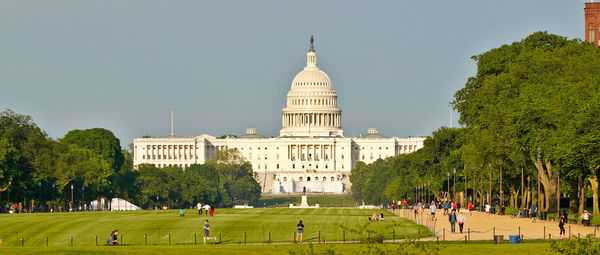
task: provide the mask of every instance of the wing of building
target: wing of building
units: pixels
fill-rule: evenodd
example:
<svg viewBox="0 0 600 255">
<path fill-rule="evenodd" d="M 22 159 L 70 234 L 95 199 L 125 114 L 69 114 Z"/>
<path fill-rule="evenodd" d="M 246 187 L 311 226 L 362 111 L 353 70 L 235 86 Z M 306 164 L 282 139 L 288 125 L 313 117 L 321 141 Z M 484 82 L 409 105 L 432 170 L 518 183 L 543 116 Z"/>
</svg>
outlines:
<svg viewBox="0 0 600 255">
<path fill-rule="evenodd" d="M 287 105 L 282 111 L 282 127 L 279 137 L 269 139 L 256 133 L 256 129 L 248 128 L 246 134 L 239 137 L 231 137 L 219 138 L 205 134 L 195 137 L 178 138 L 173 136 L 166 138 L 134 138 L 134 165 L 151 164 L 161 167 L 174 165 L 184 168 L 194 164 L 203 164 L 211 160 L 216 151 L 235 148 L 250 162 L 264 193 L 282 193 L 307 191 L 312 192 L 341 194 L 348 191 L 350 185 L 349 176 L 352 168 L 360 161 L 370 163 L 376 160 L 412 152 L 421 148 L 426 137 L 410 137 L 406 138 L 388 137 L 378 133 L 377 129 L 372 128 L 365 134 L 358 137 L 344 137 L 342 127 L 342 111 L 337 105 L 337 96 L 329 76 L 317 66 L 317 56 L 311 39 L 311 45 L 307 54 L 307 63 L 303 70 L 296 75 L 287 96 Z"/>
</svg>

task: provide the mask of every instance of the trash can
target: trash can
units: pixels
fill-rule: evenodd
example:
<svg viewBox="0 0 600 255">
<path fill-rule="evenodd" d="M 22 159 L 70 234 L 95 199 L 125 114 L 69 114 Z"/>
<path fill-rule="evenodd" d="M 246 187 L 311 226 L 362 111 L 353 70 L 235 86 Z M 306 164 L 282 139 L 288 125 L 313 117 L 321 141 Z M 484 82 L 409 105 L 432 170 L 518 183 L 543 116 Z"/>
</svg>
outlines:
<svg viewBox="0 0 600 255">
<path fill-rule="evenodd" d="M 520 236 L 518 235 L 509 235 L 509 243 L 512 244 L 519 244 L 520 242 Z"/>
<path fill-rule="evenodd" d="M 502 244 L 503 242 L 503 235 L 495 235 L 494 238 L 494 244 Z"/>
</svg>

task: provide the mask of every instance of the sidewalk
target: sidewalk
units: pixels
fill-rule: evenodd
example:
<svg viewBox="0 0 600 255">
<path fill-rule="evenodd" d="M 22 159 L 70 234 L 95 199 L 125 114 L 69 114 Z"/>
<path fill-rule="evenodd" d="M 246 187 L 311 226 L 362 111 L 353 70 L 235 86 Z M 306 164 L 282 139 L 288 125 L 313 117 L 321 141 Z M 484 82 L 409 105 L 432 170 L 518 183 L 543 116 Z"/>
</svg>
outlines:
<svg viewBox="0 0 600 255">
<path fill-rule="evenodd" d="M 507 215 L 488 215 L 482 212 L 473 212 L 471 216 L 468 212 L 463 212 L 466 218 L 462 235 L 460 234 L 458 223 L 456 223 L 456 233 L 450 233 L 450 224 L 448 220 L 448 216 L 443 215 L 443 210 L 436 210 L 436 220 L 432 220 L 428 209 L 424 210 L 415 219 L 413 209 L 399 209 L 392 211 L 400 217 L 406 218 L 427 227 L 437 236 L 435 237 L 422 240 L 443 240 L 452 241 L 465 240 L 465 236 L 470 240 L 493 240 L 493 235 L 504 235 L 504 240 L 507 240 L 509 235 L 521 235 L 524 240 L 531 239 L 546 239 L 550 238 L 555 239 L 559 237 L 559 229 L 557 221 L 544 221 L 538 220 L 534 223 L 528 218 L 513 218 Z M 584 227 L 579 224 L 566 224 L 565 228 L 567 236 L 572 236 L 572 235 L 584 237 L 588 234 L 596 234 L 596 227 Z"/>
</svg>

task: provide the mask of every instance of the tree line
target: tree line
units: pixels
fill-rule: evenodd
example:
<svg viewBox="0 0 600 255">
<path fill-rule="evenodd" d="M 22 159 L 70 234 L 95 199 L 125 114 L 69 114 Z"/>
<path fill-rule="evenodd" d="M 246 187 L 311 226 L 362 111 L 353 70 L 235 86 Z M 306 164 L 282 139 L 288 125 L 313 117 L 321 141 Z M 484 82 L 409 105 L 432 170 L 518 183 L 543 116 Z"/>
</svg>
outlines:
<svg viewBox="0 0 600 255">
<path fill-rule="evenodd" d="M 65 211 L 101 198 L 109 199 L 119 197 L 146 208 L 165 205 L 172 207 L 188 207 L 199 201 L 219 206 L 230 206 L 236 203 L 251 202 L 260 198 L 260 185 L 254 180 L 251 165 L 243 160 L 238 151 L 219 152 L 214 161 L 201 165 L 192 165 L 184 170 L 178 167 L 170 167 L 158 168 L 152 165 L 141 165 L 138 169 L 134 169 L 132 156 L 128 150 L 121 148 L 119 139 L 110 131 L 102 128 L 69 131 L 64 137 L 54 140 L 36 125 L 30 116 L 22 115 L 6 109 L 0 115 L 0 210 L 6 210 L 9 205 L 20 204 L 19 210 L 31 211 L 52 209 Z"/>
<path fill-rule="evenodd" d="M 560 207 L 581 214 L 587 207 L 585 198 L 593 198 L 592 210 L 594 215 L 600 215 L 598 208 L 598 169 L 600 165 L 600 52 L 593 44 L 543 32 L 536 32 L 520 41 L 501 46 L 472 57 L 478 66 L 476 75 L 468 79 L 464 87 L 457 91 L 451 104 L 460 114 L 461 128 L 442 128 L 436 131 L 425 141 L 422 149 L 413 153 L 377 161 L 368 165 L 358 163 L 351 176 L 352 188 L 355 198 L 371 203 L 383 203 L 389 200 L 414 197 L 428 191 L 438 199 L 453 197 L 457 193 L 462 192 L 462 198 L 481 204 L 497 198 L 515 208 L 526 208 L 532 204 L 539 205 L 542 211 L 556 212 L 560 196 L 564 201 Z"/>
</svg>

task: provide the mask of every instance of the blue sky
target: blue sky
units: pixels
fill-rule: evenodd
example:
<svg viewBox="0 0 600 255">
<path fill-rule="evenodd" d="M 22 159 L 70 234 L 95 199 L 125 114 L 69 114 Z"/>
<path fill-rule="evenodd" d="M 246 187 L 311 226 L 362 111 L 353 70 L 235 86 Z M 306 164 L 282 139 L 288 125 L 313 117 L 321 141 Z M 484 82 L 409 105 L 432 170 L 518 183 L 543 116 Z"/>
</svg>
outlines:
<svg viewBox="0 0 600 255">
<path fill-rule="evenodd" d="M 346 136 L 357 136 L 373 126 L 385 135 L 402 137 L 424 135 L 449 124 L 450 104 L 454 94 L 476 70 L 471 56 L 523 38 L 536 31 L 546 31 L 571 38 L 582 38 L 584 21 L 582 0 L 535 0 L 387 1 L 143 1 L 137 0 L 103 1 L 0 1 L 0 108 L 32 116 L 35 122 L 53 138 L 60 138 L 70 130 L 100 127 L 112 130 L 125 146 L 143 135 L 164 136 L 169 134 L 169 110 L 175 110 L 175 132 L 178 136 L 209 134 L 219 136 L 226 133 L 241 134 L 250 126 L 265 136 L 277 136 L 281 125 L 281 110 L 294 75 L 303 68 L 310 35 L 314 34 L 319 66 L 328 73 L 338 94 L 338 105 L 343 111 L 343 126 Z"/>
</svg>

